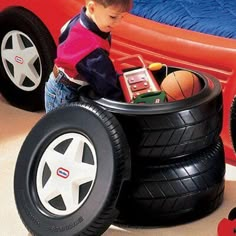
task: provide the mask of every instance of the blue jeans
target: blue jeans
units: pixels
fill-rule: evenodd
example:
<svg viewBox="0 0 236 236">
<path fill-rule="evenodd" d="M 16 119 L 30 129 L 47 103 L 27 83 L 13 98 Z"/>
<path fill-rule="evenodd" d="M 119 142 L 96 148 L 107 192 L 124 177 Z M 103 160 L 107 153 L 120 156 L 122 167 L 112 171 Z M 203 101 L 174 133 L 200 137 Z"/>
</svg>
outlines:
<svg viewBox="0 0 236 236">
<path fill-rule="evenodd" d="M 53 73 L 51 73 L 49 77 L 49 79 L 46 83 L 45 88 L 45 107 L 46 113 L 60 106 L 68 104 L 72 102 L 78 101 L 78 96 L 77 89 L 67 85 L 65 85 L 59 82 L 61 78 L 62 74 L 59 74 L 57 78 L 54 77 Z"/>
</svg>

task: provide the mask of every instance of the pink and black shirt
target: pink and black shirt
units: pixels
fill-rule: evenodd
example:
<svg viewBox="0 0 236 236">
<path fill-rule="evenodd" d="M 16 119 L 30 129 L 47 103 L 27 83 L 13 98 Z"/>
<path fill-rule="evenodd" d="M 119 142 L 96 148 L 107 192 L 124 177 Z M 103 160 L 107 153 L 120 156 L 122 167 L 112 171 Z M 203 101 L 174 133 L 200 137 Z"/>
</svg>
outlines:
<svg viewBox="0 0 236 236">
<path fill-rule="evenodd" d="M 85 8 L 83 8 L 80 14 L 76 15 L 69 23 L 60 36 L 57 51 L 57 57 L 55 60 L 56 67 L 62 68 L 68 76 L 74 79 L 84 80 L 89 83 L 94 90 L 99 96 L 111 99 L 119 99 L 122 93 L 118 83 L 118 75 L 115 70 L 112 62 L 109 57 L 109 53 L 111 41 L 111 34 L 100 31 L 96 24 L 85 14 Z"/>
</svg>

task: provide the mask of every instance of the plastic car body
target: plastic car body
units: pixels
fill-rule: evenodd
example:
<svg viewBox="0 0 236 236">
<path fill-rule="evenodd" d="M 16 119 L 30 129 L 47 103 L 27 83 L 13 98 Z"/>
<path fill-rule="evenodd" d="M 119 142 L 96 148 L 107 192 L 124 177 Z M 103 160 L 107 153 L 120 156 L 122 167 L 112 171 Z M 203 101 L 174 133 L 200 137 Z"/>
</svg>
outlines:
<svg viewBox="0 0 236 236">
<path fill-rule="evenodd" d="M 233 143 L 236 138 L 235 130 L 231 128 L 231 124 L 235 122 L 235 118 L 231 113 L 231 107 L 235 106 L 234 98 L 236 93 L 236 84 L 234 81 L 236 77 L 236 41 L 232 39 L 228 39 L 186 30 L 158 23 L 129 14 L 127 14 L 121 25 L 116 28 L 113 33 L 111 56 L 114 59 L 133 54 L 141 54 L 146 62 L 161 62 L 170 65 L 183 67 L 211 74 L 220 80 L 223 91 L 224 117 L 223 124 L 223 129 L 221 135 L 223 139 L 226 154 L 227 162 L 236 165 L 236 157 Z M 80 10 L 85 0 L 62 0 L 52 1 L 2 0 L 0 4 L 0 12 L 4 11 L 7 7 L 22 8 L 36 16 L 46 27 L 53 39 L 56 46 L 60 29 L 64 23 Z"/>
</svg>

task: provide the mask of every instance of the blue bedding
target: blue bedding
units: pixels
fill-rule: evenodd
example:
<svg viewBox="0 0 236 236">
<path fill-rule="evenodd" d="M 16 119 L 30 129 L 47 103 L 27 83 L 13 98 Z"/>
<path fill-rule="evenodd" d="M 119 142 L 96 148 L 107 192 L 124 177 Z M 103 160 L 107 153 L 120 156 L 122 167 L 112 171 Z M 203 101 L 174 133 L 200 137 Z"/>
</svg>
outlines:
<svg viewBox="0 0 236 236">
<path fill-rule="evenodd" d="M 215 35 L 228 38 L 236 38 L 236 0 L 134 0 L 134 4 L 131 13 L 135 15 L 153 20 L 162 23 L 182 28 L 204 33 L 209 34 Z"/>
</svg>

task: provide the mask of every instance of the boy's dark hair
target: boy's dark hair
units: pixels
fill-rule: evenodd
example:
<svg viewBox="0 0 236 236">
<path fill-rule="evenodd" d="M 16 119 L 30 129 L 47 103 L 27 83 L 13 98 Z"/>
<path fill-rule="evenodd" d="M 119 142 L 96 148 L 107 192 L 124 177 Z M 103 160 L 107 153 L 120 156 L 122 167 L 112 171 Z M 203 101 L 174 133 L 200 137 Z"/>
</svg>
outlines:
<svg viewBox="0 0 236 236">
<path fill-rule="evenodd" d="M 132 0 L 93 0 L 96 2 L 104 6 L 105 7 L 107 7 L 113 5 L 119 6 L 122 11 L 130 11 L 130 10 L 132 6 Z"/>
</svg>

